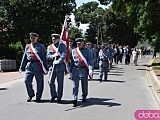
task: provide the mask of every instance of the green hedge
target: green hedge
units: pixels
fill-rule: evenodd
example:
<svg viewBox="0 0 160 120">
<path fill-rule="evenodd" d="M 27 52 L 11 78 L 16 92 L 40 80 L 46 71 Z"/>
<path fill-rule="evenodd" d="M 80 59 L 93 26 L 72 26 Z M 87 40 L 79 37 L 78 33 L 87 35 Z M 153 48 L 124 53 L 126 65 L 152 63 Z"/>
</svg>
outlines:
<svg viewBox="0 0 160 120">
<path fill-rule="evenodd" d="M 0 59 L 16 59 L 17 70 L 19 67 L 21 62 L 22 56 L 24 51 L 20 42 L 18 42 L 14 44 L 10 44 L 0 45 Z"/>
</svg>

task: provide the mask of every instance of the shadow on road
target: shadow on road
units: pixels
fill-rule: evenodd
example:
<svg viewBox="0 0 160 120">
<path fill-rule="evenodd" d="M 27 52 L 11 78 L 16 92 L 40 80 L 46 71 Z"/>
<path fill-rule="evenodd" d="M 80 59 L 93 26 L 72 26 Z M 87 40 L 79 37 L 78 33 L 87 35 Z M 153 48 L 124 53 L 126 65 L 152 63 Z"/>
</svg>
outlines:
<svg viewBox="0 0 160 120">
<path fill-rule="evenodd" d="M 0 88 L 0 90 L 8 90 L 8 88 Z"/>
<path fill-rule="evenodd" d="M 101 82 L 113 82 L 124 83 L 126 81 L 116 80 L 106 80 Z"/>
<path fill-rule="evenodd" d="M 127 81 L 117 80 L 102 80 L 102 82 L 112 82 L 123 83 Z M 89 80 L 89 82 L 94 81 L 100 81 L 97 79 L 91 79 L 93 80 Z"/>
<path fill-rule="evenodd" d="M 50 100 L 41 99 L 40 102 L 37 103 L 50 103 Z M 35 100 L 32 101 L 35 102 Z"/>
<path fill-rule="evenodd" d="M 77 106 L 76 108 L 73 108 L 65 110 L 66 111 L 74 110 L 74 109 L 86 107 L 92 106 L 99 105 L 110 107 L 122 106 L 121 105 L 120 103 L 113 102 L 109 102 L 107 101 L 114 100 L 114 99 L 99 98 L 88 98 L 86 102 L 84 103 L 78 101 Z"/>
<path fill-rule="evenodd" d="M 46 100 L 47 99 L 41 99 L 41 101 L 37 103 L 42 103 L 55 104 L 56 103 L 57 105 L 58 103 L 57 100 L 56 98 L 55 101 L 52 103 L 50 103 L 50 99 Z M 58 104 L 61 104 L 71 104 L 71 101 L 69 100 L 61 100 L 61 103 Z M 35 100 L 32 101 L 35 102 Z"/>
<path fill-rule="evenodd" d="M 125 72 L 119 71 L 111 71 L 108 73 L 123 73 Z"/>
<path fill-rule="evenodd" d="M 125 68 L 114 67 L 114 66 L 110 69 L 113 70 L 123 70 Z"/>
<path fill-rule="evenodd" d="M 119 76 L 123 76 L 123 74 L 112 74 L 108 73 L 108 75 L 112 75 Z"/>
<path fill-rule="evenodd" d="M 148 70 L 146 69 L 135 69 L 138 70 Z"/>
<path fill-rule="evenodd" d="M 93 75 L 99 75 L 99 73 L 93 73 Z"/>
<path fill-rule="evenodd" d="M 145 64 L 139 66 L 142 66 L 147 67 L 151 67 L 151 65 Z"/>
</svg>

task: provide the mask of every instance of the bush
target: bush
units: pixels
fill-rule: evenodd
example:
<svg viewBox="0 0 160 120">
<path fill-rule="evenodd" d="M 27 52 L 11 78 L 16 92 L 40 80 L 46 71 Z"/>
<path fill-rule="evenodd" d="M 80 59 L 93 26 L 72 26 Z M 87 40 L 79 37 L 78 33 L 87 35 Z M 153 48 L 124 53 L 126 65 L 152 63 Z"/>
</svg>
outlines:
<svg viewBox="0 0 160 120">
<path fill-rule="evenodd" d="M 10 44 L 0 45 L 0 59 L 16 59 L 16 63 L 18 69 L 19 67 L 21 62 L 22 56 L 24 51 L 20 42 L 18 42 L 14 44 Z"/>
</svg>

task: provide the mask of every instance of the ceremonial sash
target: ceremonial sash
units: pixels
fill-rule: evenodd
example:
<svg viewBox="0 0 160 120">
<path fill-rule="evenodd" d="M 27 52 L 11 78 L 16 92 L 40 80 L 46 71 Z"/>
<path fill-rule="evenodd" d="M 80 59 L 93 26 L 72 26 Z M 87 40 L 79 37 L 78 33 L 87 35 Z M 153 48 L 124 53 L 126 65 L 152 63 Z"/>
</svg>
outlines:
<svg viewBox="0 0 160 120">
<path fill-rule="evenodd" d="M 58 50 L 58 48 L 57 48 L 52 44 L 51 43 L 50 47 L 53 53 L 60 52 Z M 65 66 L 65 74 L 68 74 L 69 72 L 69 71 L 66 61 L 64 59 L 63 63 Z M 59 54 L 60 54 L 61 53 L 59 53 Z"/>
<path fill-rule="evenodd" d="M 31 53 L 36 60 L 38 60 L 38 64 L 39 64 L 43 73 L 43 74 L 47 74 L 47 70 L 45 68 L 43 64 L 43 62 L 35 50 L 35 49 L 32 44 L 29 44 L 29 48 Z"/>
<path fill-rule="evenodd" d="M 74 49 L 79 59 L 83 65 L 85 69 L 86 69 L 89 74 L 88 75 L 91 80 L 93 78 L 92 75 L 92 74 L 89 73 L 89 67 L 87 62 L 85 58 L 80 51 L 79 48 L 76 48 Z"/>
</svg>

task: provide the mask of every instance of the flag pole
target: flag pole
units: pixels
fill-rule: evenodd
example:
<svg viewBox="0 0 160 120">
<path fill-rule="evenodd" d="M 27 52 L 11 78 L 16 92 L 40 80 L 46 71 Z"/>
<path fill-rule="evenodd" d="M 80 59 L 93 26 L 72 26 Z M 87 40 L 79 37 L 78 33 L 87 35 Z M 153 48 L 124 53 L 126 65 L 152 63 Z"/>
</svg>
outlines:
<svg viewBox="0 0 160 120">
<path fill-rule="evenodd" d="M 58 48 L 56 52 L 57 53 L 59 49 L 60 43 L 62 42 L 63 32 L 65 28 L 66 23 L 68 28 L 67 18 L 69 18 L 69 15 L 66 15 L 65 17 L 64 24 L 63 25 L 61 34 L 59 43 Z M 55 64 L 52 65 L 52 69 L 49 81 L 50 84 L 53 76 L 53 75 Z M 53 64 L 55 60 L 56 61 L 57 56 L 56 58 L 55 56 L 53 62 Z"/>
</svg>

